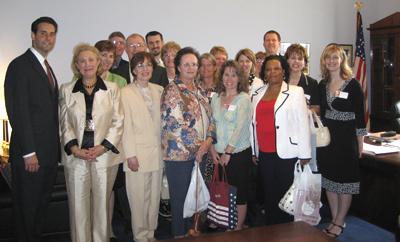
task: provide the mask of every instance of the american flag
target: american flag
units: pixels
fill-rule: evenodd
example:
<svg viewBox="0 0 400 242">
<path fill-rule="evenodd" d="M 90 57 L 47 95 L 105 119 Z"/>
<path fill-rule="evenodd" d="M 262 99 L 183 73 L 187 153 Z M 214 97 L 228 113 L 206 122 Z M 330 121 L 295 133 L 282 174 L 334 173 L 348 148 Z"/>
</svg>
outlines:
<svg viewBox="0 0 400 242">
<path fill-rule="evenodd" d="M 365 44 L 363 32 L 362 18 L 360 13 L 361 12 L 357 11 L 357 28 L 356 45 L 356 49 L 353 70 L 355 74 L 355 78 L 359 81 L 362 88 L 363 89 L 365 105 L 365 119 L 368 125 L 369 121 L 369 117 L 368 98 L 367 82 L 366 73 L 366 69 L 365 50 L 364 46 Z"/>
</svg>

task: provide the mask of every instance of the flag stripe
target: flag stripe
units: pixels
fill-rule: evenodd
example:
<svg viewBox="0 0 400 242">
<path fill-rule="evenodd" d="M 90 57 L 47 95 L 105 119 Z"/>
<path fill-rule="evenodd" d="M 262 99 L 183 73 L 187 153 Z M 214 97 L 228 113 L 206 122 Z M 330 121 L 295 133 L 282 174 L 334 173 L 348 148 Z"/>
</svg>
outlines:
<svg viewBox="0 0 400 242">
<path fill-rule="evenodd" d="M 365 108 L 365 118 L 368 128 L 369 118 L 368 95 L 368 86 L 366 72 L 365 49 L 365 44 L 363 32 L 362 18 L 360 13 L 361 12 L 357 11 L 357 20 L 356 24 L 357 28 L 356 39 L 356 49 L 354 63 L 353 71 L 355 74 L 355 78 L 359 81 L 362 88 L 364 94 Z"/>
</svg>

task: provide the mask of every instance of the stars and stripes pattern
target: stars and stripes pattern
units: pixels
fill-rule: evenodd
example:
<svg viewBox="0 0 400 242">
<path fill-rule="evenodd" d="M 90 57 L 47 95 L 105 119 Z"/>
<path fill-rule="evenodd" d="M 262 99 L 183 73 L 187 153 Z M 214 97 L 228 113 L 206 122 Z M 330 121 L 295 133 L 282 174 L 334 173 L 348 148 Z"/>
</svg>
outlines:
<svg viewBox="0 0 400 242">
<path fill-rule="evenodd" d="M 367 123 L 369 123 L 369 119 L 368 96 L 368 92 L 366 72 L 365 46 L 364 36 L 363 31 L 362 19 L 361 15 L 359 11 L 357 11 L 357 19 L 356 26 L 357 24 L 356 45 L 356 49 L 355 54 L 354 65 L 353 70 L 355 74 L 355 78 L 359 81 L 362 88 L 363 89 L 365 105 L 365 119 Z"/>
<path fill-rule="evenodd" d="M 207 218 L 209 222 L 219 227 L 231 229 L 232 230 L 236 228 L 238 220 L 238 216 L 236 204 L 237 194 L 237 188 L 226 183 L 223 189 L 215 189 L 210 187 L 210 195 L 211 193 L 210 200 L 208 207 Z"/>
</svg>

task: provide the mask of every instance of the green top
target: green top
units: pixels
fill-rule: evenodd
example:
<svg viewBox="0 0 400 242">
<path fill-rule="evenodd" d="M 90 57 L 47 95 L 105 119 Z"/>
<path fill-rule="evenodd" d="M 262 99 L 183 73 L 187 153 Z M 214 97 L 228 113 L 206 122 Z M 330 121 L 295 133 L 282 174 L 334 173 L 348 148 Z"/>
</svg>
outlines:
<svg viewBox="0 0 400 242">
<path fill-rule="evenodd" d="M 117 74 L 107 71 L 107 76 L 105 80 L 106 81 L 112 82 L 116 83 L 119 88 L 121 88 L 127 85 L 127 82 L 125 78 Z M 75 81 L 79 79 L 78 77 L 74 75 L 72 81 Z"/>
<path fill-rule="evenodd" d="M 229 145 L 235 148 L 233 153 L 238 153 L 250 147 L 250 128 L 252 117 L 252 107 L 249 95 L 247 93 L 241 92 L 235 97 L 227 108 L 221 106 L 221 96 L 217 94 L 212 97 L 211 105 L 213 114 L 213 121 L 215 122 L 217 137 L 217 142 L 215 146 L 216 151 L 220 153 L 224 153 L 225 148 Z"/>
<path fill-rule="evenodd" d="M 113 73 L 112 73 L 108 71 L 107 74 L 106 81 L 108 81 L 113 82 L 117 84 L 119 88 L 121 88 L 127 85 L 127 82 L 125 78 L 117 74 Z"/>
</svg>

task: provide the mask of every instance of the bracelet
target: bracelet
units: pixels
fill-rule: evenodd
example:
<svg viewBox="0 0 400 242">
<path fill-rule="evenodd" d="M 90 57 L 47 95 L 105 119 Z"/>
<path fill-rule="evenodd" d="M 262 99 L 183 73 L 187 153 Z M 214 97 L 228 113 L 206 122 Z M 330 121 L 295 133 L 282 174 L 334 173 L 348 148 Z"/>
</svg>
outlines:
<svg viewBox="0 0 400 242">
<path fill-rule="evenodd" d="M 233 154 L 229 152 L 226 152 L 223 154 L 232 156 Z"/>
</svg>

